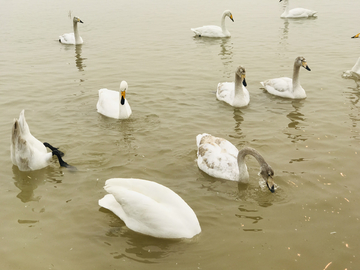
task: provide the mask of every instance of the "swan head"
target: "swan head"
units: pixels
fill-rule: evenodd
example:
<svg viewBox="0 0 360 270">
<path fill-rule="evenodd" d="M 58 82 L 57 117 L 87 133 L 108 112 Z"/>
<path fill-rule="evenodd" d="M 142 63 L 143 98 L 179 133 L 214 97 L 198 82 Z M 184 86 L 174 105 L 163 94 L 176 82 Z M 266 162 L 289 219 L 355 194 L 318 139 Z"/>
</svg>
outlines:
<svg viewBox="0 0 360 270">
<path fill-rule="evenodd" d="M 224 10 L 224 15 L 227 16 L 234 22 L 233 16 L 230 10 L 226 10 L 225 12 Z"/>
<path fill-rule="evenodd" d="M 237 76 L 241 79 L 242 83 L 245 87 L 247 86 L 246 79 L 245 81 L 246 73 L 245 68 L 243 66 L 239 66 L 236 71 L 236 76 Z"/>
<path fill-rule="evenodd" d="M 83 23 L 83 21 L 78 17 L 74 16 L 73 21 L 75 23 L 79 23 L 77 22 Z"/>
<path fill-rule="evenodd" d="M 259 175 L 261 175 L 265 181 L 268 188 L 271 192 L 275 192 L 275 184 L 273 180 L 274 172 L 269 164 L 264 164 L 261 168 Z"/>
<path fill-rule="evenodd" d="M 301 66 L 305 68 L 306 70 L 311 71 L 311 70 L 308 66 L 305 58 L 300 56 L 295 59 L 295 63 L 297 66 Z"/>
<path fill-rule="evenodd" d="M 126 92 L 128 88 L 128 85 L 126 81 L 122 81 L 120 84 L 120 88 L 121 100 L 121 105 L 124 105 L 125 104 L 125 100 Z"/>
</svg>

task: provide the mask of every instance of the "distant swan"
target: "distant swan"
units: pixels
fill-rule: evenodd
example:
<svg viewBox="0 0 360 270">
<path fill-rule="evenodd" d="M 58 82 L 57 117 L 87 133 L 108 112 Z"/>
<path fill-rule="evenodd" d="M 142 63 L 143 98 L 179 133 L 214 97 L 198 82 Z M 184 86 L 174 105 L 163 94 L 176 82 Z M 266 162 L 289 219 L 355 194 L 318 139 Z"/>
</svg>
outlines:
<svg viewBox="0 0 360 270">
<path fill-rule="evenodd" d="M 285 98 L 297 99 L 301 99 L 306 98 L 306 93 L 300 84 L 299 75 L 299 71 L 301 66 L 305 68 L 306 70 L 311 71 L 311 70 L 308 66 L 306 61 L 304 57 L 297 57 L 294 63 L 293 74 L 293 78 L 283 77 L 272 79 L 267 80 L 263 82 L 260 82 L 265 89 L 271 94 Z"/>
<path fill-rule="evenodd" d="M 83 44 L 83 40 L 80 36 L 78 30 L 77 24 L 80 22 L 80 23 L 84 23 L 83 22 L 80 18 L 76 17 L 74 17 L 73 20 L 73 25 L 74 33 L 70 33 L 64 34 L 61 36 L 59 36 L 59 42 L 65 44 L 70 44 L 74 45 Z"/>
<path fill-rule="evenodd" d="M 345 78 L 349 79 L 360 80 L 360 56 L 357 61 L 353 67 L 351 68 L 353 69 L 343 72 L 343 73 L 342 77 Z M 360 33 L 357 34 L 351 37 L 352 38 L 359 38 L 360 34 Z"/>
<path fill-rule="evenodd" d="M 99 98 L 97 104 L 97 111 L 101 114 L 105 115 L 105 116 L 117 119 L 125 119 L 129 118 L 132 113 L 130 106 L 126 98 L 125 99 L 127 88 L 128 90 L 128 85 L 126 81 L 122 81 L 120 84 L 120 93 L 117 91 L 109 90 L 105 88 L 99 90 Z"/>
<path fill-rule="evenodd" d="M 254 149 L 249 147 L 244 148 L 239 151 L 232 143 L 222 138 L 215 137 L 206 133 L 197 135 L 196 140 L 198 149 L 197 154 L 197 162 L 199 169 L 213 177 L 245 183 L 249 183 L 249 175 L 245 161 L 245 155 L 252 155 L 258 162 L 260 166 L 260 171 L 259 173 L 265 181 L 271 193 L 275 191 L 274 182 L 272 178 L 274 174 L 274 172 L 261 155 L 261 154 Z"/>
<path fill-rule="evenodd" d="M 289 4 L 288 0 L 286 6 L 285 10 L 280 17 L 283 18 L 301 18 L 316 17 L 317 15 L 317 11 L 301 8 L 296 8 L 289 10 Z M 282 0 L 278 1 L 281 2 Z"/>
<path fill-rule="evenodd" d="M 201 228 L 195 213 L 185 201 L 178 195 L 170 189 L 155 182 L 140 179 L 124 178 L 114 178 L 106 180 L 104 189 L 109 193 L 99 200 L 99 205 L 111 211 L 121 219 L 123 220 L 127 227 L 134 231 L 147 235 L 160 238 L 191 238 L 201 232 Z"/>
<path fill-rule="evenodd" d="M 194 32 L 195 36 L 204 37 L 229 37 L 231 36 L 230 32 L 226 29 L 225 22 L 225 17 L 229 17 L 234 23 L 234 20 L 232 14 L 229 10 L 225 10 L 222 15 L 221 22 L 221 27 L 212 25 L 208 25 L 196 28 L 192 28 L 190 29 Z"/>
<path fill-rule="evenodd" d="M 250 96 L 248 91 L 246 88 L 247 84 L 245 78 L 246 74 L 245 67 L 239 66 L 235 73 L 235 82 L 226 82 L 218 84 L 217 89 L 216 95 L 217 99 L 225 102 L 235 107 L 243 107 L 248 105 L 250 101 Z"/>
<path fill-rule="evenodd" d="M 30 130 L 25 118 L 24 111 L 23 109 L 20 114 L 19 119 L 14 119 L 14 123 L 12 129 L 11 145 L 10 150 L 12 163 L 18 167 L 20 171 L 29 171 L 38 170 L 43 168 L 49 165 L 52 158 L 52 156 L 56 155 L 59 161 L 61 167 L 74 168 L 62 160 L 61 156 L 64 154 L 56 148 L 47 143 L 42 143 L 31 134 Z M 47 147 L 53 152 L 47 152 L 46 146 Z"/>
</svg>

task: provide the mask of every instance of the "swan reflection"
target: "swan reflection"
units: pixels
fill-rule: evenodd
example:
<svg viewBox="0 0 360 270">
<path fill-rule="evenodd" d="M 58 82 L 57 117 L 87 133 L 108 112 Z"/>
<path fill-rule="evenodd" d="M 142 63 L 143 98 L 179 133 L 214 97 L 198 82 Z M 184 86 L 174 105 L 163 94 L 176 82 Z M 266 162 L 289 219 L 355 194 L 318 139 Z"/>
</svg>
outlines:
<svg viewBox="0 0 360 270">
<path fill-rule="evenodd" d="M 307 139 L 304 135 L 303 127 L 299 125 L 304 122 L 306 118 L 305 118 L 304 114 L 301 113 L 300 110 L 303 106 L 304 105 L 303 100 L 295 100 L 291 102 L 294 109 L 294 110 L 288 113 L 287 117 L 290 121 L 287 128 L 285 132 L 284 132 L 293 143 L 300 141 L 306 141 Z"/>
<path fill-rule="evenodd" d="M 75 45 L 75 59 L 76 67 L 77 67 L 79 71 L 84 71 L 84 67 L 86 67 L 87 66 L 83 64 L 83 61 L 88 58 L 84 58 L 81 56 L 82 50 L 82 45 Z"/>
</svg>

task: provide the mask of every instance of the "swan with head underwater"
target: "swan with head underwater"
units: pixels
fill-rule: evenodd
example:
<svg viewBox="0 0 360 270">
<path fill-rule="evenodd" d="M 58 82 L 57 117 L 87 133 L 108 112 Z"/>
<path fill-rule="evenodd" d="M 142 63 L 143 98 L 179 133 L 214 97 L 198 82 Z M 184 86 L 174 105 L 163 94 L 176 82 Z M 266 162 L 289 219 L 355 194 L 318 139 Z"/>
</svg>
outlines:
<svg viewBox="0 0 360 270">
<path fill-rule="evenodd" d="M 65 44 L 76 45 L 83 44 L 83 40 L 80 36 L 78 30 L 78 23 L 83 23 L 83 21 L 79 18 L 75 16 L 73 18 L 73 26 L 74 32 L 72 33 L 68 33 L 64 34 L 61 36 L 59 36 L 59 42 Z"/>
<path fill-rule="evenodd" d="M 285 98 L 296 99 L 301 99 L 306 98 L 306 93 L 300 84 L 299 73 L 300 67 L 302 67 L 309 71 L 312 71 L 308 66 L 306 61 L 304 57 L 299 56 L 295 59 L 293 71 L 293 78 L 283 77 L 273 79 L 269 79 L 263 82 L 260 82 L 267 92 L 271 94 Z"/>
<path fill-rule="evenodd" d="M 221 27 L 213 25 L 208 25 L 196 28 L 192 28 L 190 29 L 194 32 L 195 36 L 202 37 L 212 37 L 217 38 L 230 37 L 231 35 L 229 31 L 227 29 L 225 25 L 225 18 L 228 17 L 234 22 L 234 20 L 232 14 L 230 10 L 225 10 L 222 15 L 221 20 Z"/>
<path fill-rule="evenodd" d="M 280 17 L 283 18 L 302 18 L 317 17 L 317 11 L 315 11 L 303 8 L 294 8 L 290 10 L 289 7 L 289 5 L 288 0 L 287 1 L 285 9 L 285 10 L 281 15 Z M 282 2 L 282 0 L 281 0 L 278 2 Z"/>
<path fill-rule="evenodd" d="M 346 70 L 348 71 L 343 72 L 342 77 L 348 79 L 360 80 L 360 56 L 357 61 L 354 66 L 353 66 L 351 70 Z M 351 37 L 352 38 L 358 38 L 360 37 L 360 33 L 357 34 Z"/>
<path fill-rule="evenodd" d="M 191 238 L 201 232 L 201 228 L 196 215 L 190 207 L 180 196 L 170 189 L 162 185 L 155 182 L 146 180 L 129 178 L 114 178 L 106 180 L 104 189 L 109 193 L 102 198 L 98 202 L 100 206 L 109 210 L 122 219 L 128 228 L 137 232 L 159 238 L 169 238 L 173 239 L 182 238 Z"/>
<path fill-rule="evenodd" d="M 97 104 L 97 111 L 101 114 L 111 118 L 120 119 L 125 119 L 129 118 L 132 113 L 130 106 L 126 98 L 126 92 L 128 89 L 128 85 L 126 81 L 122 81 L 120 84 L 120 92 L 111 90 L 104 88 L 99 90 L 99 98 Z"/>
<path fill-rule="evenodd" d="M 239 66 L 235 73 L 235 82 L 226 82 L 218 84 L 217 89 L 216 95 L 217 99 L 225 102 L 229 104 L 234 107 L 244 107 L 248 105 L 250 101 L 250 97 L 249 92 L 246 88 L 247 84 L 245 78 L 246 74 L 245 67 Z"/>
<path fill-rule="evenodd" d="M 206 133 L 197 135 L 196 140 L 198 149 L 197 154 L 197 164 L 200 170 L 213 177 L 245 183 L 249 183 L 249 175 L 245 161 L 245 157 L 248 155 L 252 155 L 258 162 L 260 166 L 260 170 L 259 174 L 265 181 L 268 188 L 271 192 L 275 192 L 275 184 L 273 180 L 274 172 L 269 164 L 265 160 L 258 151 L 250 147 L 245 147 L 239 151 L 234 145 L 225 139 L 216 137 Z"/>
<path fill-rule="evenodd" d="M 49 165 L 51 160 L 54 155 L 59 159 L 60 166 L 69 168 L 70 169 L 76 169 L 76 168 L 68 164 L 61 158 L 64 154 L 59 150 L 48 143 L 42 143 L 31 134 L 30 130 L 25 118 L 24 111 L 23 109 L 20 114 L 19 119 L 14 119 L 14 123 L 12 129 L 11 144 L 10 148 L 11 156 L 12 163 L 18 167 L 20 171 L 29 171 L 38 170 L 43 168 Z M 50 148 L 51 152 L 47 152 L 46 146 L 49 150 Z"/>
</svg>

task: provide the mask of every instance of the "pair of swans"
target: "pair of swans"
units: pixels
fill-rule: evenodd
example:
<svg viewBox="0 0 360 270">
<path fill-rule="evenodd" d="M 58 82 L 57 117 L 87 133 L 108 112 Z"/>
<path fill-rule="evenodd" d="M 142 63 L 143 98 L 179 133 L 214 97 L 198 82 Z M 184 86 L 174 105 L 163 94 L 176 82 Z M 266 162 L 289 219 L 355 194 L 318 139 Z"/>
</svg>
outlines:
<svg viewBox="0 0 360 270">
<path fill-rule="evenodd" d="M 64 34 L 61 36 L 59 36 L 59 42 L 64 44 L 77 45 L 83 44 L 83 40 L 80 36 L 78 30 L 78 23 L 83 23 L 83 21 L 78 17 L 74 16 L 73 19 L 73 28 L 74 32 L 72 33 L 68 33 Z"/>
<path fill-rule="evenodd" d="M 30 130 L 25 118 L 24 111 L 23 109 L 20 114 L 19 119 L 14 119 L 12 130 L 11 143 L 10 149 L 11 155 L 11 159 L 12 163 L 18 167 L 20 171 L 29 171 L 38 170 L 43 168 L 49 165 L 51 161 L 53 156 L 57 156 L 60 166 L 69 168 L 70 169 L 75 169 L 74 167 L 68 164 L 62 159 L 63 153 L 59 150 L 48 143 L 42 143 L 31 134 Z M 50 152 L 46 151 L 48 147 L 52 151 Z"/>
<path fill-rule="evenodd" d="M 302 18 L 317 17 L 316 11 L 311 10 L 303 8 L 295 8 L 290 10 L 289 7 L 289 5 L 288 0 L 287 1 L 285 9 L 285 10 L 281 15 L 280 17 L 283 18 Z M 278 1 L 281 2 L 282 2 L 282 0 Z"/>
<path fill-rule="evenodd" d="M 263 82 L 260 82 L 267 92 L 274 95 L 285 98 L 296 99 L 301 99 L 306 98 L 306 92 L 300 84 L 299 75 L 300 67 L 304 67 L 306 70 L 311 71 L 304 57 L 299 56 L 294 60 L 293 78 L 283 77 L 267 80 Z M 216 96 L 218 100 L 223 101 L 234 107 L 244 107 L 248 105 L 250 101 L 250 96 L 248 91 L 246 88 L 247 84 L 245 78 L 246 74 L 245 67 L 239 66 L 235 73 L 235 81 L 230 83 L 229 82 L 219 83 L 217 87 Z"/>
</svg>

